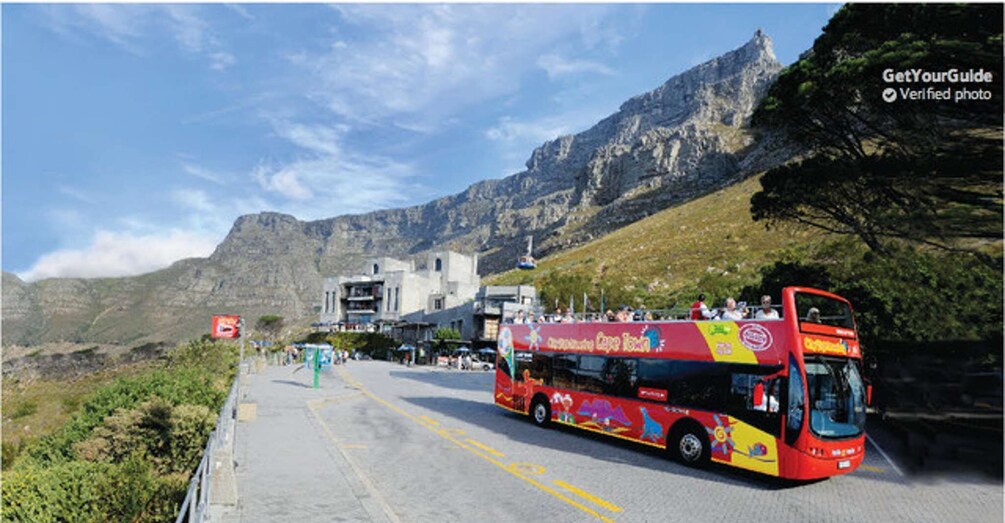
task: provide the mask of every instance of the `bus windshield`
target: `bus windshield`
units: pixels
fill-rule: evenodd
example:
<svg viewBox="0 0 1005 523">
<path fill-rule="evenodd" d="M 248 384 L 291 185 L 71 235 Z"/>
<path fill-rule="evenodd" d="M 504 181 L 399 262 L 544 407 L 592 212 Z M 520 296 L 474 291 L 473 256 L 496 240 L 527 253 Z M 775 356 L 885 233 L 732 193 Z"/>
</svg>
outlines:
<svg viewBox="0 0 1005 523">
<path fill-rule="evenodd" d="M 807 359 L 805 364 L 810 408 L 810 428 L 817 435 L 823 438 L 842 438 L 856 436 L 863 432 L 866 418 L 865 397 L 865 388 L 856 361 L 848 359 L 825 358 L 821 356 L 816 356 Z"/>
<path fill-rule="evenodd" d="M 846 302 L 820 295 L 809 293 L 797 293 L 795 301 L 799 321 L 802 322 L 846 329 L 855 329 L 850 306 Z"/>
</svg>

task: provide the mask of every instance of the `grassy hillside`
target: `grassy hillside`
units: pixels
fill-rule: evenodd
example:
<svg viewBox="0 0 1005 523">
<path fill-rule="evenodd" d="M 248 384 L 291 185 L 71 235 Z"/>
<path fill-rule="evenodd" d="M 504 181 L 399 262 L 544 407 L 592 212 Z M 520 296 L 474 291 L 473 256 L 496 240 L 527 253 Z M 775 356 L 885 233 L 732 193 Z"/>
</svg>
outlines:
<svg viewBox="0 0 1005 523">
<path fill-rule="evenodd" d="M 575 280 L 588 285 L 575 296 L 578 305 L 584 289 L 592 302 L 598 304 L 601 287 L 606 291 L 608 307 L 629 301 L 644 301 L 649 308 L 665 307 L 678 300 L 689 300 L 695 292 L 706 292 L 714 302 L 722 301 L 725 294 L 757 281 L 756 268 L 777 258 L 780 250 L 801 249 L 823 242 L 824 234 L 802 228 L 790 227 L 768 231 L 762 223 L 754 223 L 749 211 L 751 195 L 760 189 L 759 175 L 681 205 L 660 212 L 582 246 L 541 259 L 535 271 L 513 270 L 485 278 L 485 283 L 491 285 L 536 284 L 552 305 L 557 296 L 563 307 L 568 304 L 569 294 L 554 296 L 569 287 L 563 280 Z"/>
</svg>

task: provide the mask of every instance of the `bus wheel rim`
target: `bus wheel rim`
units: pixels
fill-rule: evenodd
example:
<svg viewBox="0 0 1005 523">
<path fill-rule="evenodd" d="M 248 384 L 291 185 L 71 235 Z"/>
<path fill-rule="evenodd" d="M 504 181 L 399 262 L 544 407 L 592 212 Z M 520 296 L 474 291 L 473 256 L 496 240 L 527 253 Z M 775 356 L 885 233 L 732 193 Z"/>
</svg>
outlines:
<svg viewBox="0 0 1005 523">
<path fill-rule="evenodd" d="M 540 403 L 538 403 L 534 411 L 535 419 L 538 423 L 543 423 L 546 418 L 546 411 L 544 405 Z"/>
<path fill-rule="evenodd" d="M 694 434 L 688 433 L 681 438 L 679 447 L 682 457 L 689 462 L 697 461 L 701 454 L 702 450 L 702 443 Z"/>
</svg>

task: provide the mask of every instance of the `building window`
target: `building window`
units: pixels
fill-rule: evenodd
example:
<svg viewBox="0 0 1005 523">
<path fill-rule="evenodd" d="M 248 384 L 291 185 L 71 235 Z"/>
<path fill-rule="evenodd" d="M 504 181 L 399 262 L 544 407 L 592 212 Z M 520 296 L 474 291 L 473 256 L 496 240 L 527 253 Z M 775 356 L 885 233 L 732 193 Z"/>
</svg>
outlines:
<svg viewBox="0 0 1005 523">
<path fill-rule="evenodd" d="M 442 261 L 440 258 L 436 258 L 434 266 L 434 270 L 437 272 L 441 272 L 442 270 Z"/>
<path fill-rule="evenodd" d="M 434 301 L 434 310 L 441 310 L 443 307 L 443 299 L 441 298 L 435 298 Z"/>
<path fill-rule="evenodd" d="M 379 265 L 375 263 L 374 265 L 373 263 L 373 274 L 375 275 L 379 273 Z"/>
<path fill-rule="evenodd" d="M 400 304 L 399 300 L 400 294 L 400 287 L 395 287 L 394 309 L 396 311 L 400 311 L 399 304 Z"/>
</svg>

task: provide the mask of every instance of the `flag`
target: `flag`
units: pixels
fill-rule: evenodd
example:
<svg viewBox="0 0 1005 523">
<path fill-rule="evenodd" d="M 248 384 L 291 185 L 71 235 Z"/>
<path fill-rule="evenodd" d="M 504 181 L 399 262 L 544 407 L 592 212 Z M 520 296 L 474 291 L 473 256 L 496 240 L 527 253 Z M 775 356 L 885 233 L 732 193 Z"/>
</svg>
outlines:
<svg viewBox="0 0 1005 523">
<path fill-rule="evenodd" d="M 605 297 L 604 289 L 602 288 L 601 302 L 600 306 L 600 310 L 601 314 L 606 312 Z"/>
<path fill-rule="evenodd" d="M 583 294 L 583 311 L 584 313 L 589 311 L 589 306 L 587 293 L 585 291 Z"/>
<path fill-rule="evenodd" d="M 571 294 L 570 296 L 569 313 L 572 314 L 574 314 L 574 298 Z"/>
</svg>

